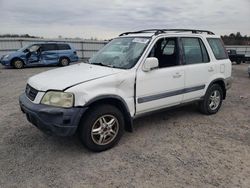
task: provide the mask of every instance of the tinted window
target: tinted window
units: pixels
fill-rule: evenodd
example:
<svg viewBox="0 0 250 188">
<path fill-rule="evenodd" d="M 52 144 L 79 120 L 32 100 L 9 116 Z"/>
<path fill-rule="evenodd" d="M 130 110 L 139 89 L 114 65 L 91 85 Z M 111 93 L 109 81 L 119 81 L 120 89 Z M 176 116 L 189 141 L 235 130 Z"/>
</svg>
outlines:
<svg viewBox="0 0 250 188">
<path fill-rule="evenodd" d="M 207 39 L 210 46 L 214 54 L 215 58 L 219 60 L 222 59 L 227 59 L 228 57 L 228 56 L 225 49 L 221 39 L 219 38 L 209 38 Z"/>
<path fill-rule="evenodd" d="M 69 45 L 67 44 L 57 44 L 58 48 L 58 50 L 67 50 L 71 49 Z"/>
<path fill-rule="evenodd" d="M 33 45 L 27 48 L 30 52 L 36 52 L 40 47 L 40 45 Z"/>
<path fill-rule="evenodd" d="M 191 64 L 202 63 L 209 62 L 209 59 L 208 54 L 204 45 L 200 38 L 181 38 L 184 52 L 184 57 L 186 65 L 187 64 Z"/>
<path fill-rule="evenodd" d="M 161 45 L 162 45 L 162 50 L 161 48 L 163 55 L 172 55 L 174 54 L 175 46 L 175 41 L 173 40 L 164 40 Z"/>
<path fill-rule="evenodd" d="M 44 44 L 42 48 L 42 51 L 50 51 L 57 50 L 57 45 L 55 44 Z"/>
<path fill-rule="evenodd" d="M 161 68 L 173 66 L 179 65 L 179 58 L 177 42 L 177 38 L 162 38 L 158 40 L 152 49 L 149 55 L 149 57 L 155 57 L 158 59 L 159 63 L 159 68 Z"/>
</svg>

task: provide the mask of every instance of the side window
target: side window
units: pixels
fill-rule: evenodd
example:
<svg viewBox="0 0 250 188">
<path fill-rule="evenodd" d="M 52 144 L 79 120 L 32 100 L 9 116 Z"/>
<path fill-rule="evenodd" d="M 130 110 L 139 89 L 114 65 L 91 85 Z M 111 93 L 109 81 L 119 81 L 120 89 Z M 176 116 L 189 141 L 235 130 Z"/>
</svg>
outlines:
<svg viewBox="0 0 250 188">
<path fill-rule="evenodd" d="M 182 43 L 184 52 L 184 57 L 186 65 L 187 64 L 191 64 L 204 63 L 209 62 L 209 59 L 208 54 L 204 45 L 200 38 L 181 38 Z"/>
<path fill-rule="evenodd" d="M 57 50 L 57 45 L 55 44 L 44 44 L 42 47 L 42 51 L 50 51 Z"/>
<path fill-rule="evenodd" d="M 149 55 L 149 57 L 155 57 L 158 59 L 159 63 L 159 68 L 161 68 L 173 66 L 179 65 L 179 56 L 177 42 L 177 38 L 161 38 L 156 42 Z"/>
<path fill-rule="evenodd" d="M 67 44 L 57 44 L 58 48 L 58 50 L 70 50 L 71 49 L 69 45 Z"/>
<path fill-rule="evenodd" d="M 173 55 L 175 51 L 175 41 L 173 40 L 164 40 L 162 43 L 162 50 L 161 48 L 163 55 Z"/>
<path fill-rule="evenodd" d="M 209 44 L 213 52 L 216 59 L 219 60 L 224 59 L 228 59 L 228 56 L 225 49 L 221 39 L 219 38 L 207 38 Z"/>
<path fill-rule="evenodd" d="M 33 45 L 28 48 L 30 52 L 36 52 L 40 47 L 40 45 Z"/>
</svg>

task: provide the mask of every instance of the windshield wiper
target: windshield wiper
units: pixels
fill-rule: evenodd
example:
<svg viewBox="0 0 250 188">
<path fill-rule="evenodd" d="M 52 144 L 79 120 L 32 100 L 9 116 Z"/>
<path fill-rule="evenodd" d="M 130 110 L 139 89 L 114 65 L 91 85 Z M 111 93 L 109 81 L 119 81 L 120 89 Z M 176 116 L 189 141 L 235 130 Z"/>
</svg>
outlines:
<svg viewBox="0 0 250 188">
<path fill-rule="evenodd" d="M 99 63 L 95 62 L 90 64 L 98 65 L 108 67 L 114 68 L 113 67 L 112 65 L 105 64 L 101 62 L 97 62 Z"/>
</svg>

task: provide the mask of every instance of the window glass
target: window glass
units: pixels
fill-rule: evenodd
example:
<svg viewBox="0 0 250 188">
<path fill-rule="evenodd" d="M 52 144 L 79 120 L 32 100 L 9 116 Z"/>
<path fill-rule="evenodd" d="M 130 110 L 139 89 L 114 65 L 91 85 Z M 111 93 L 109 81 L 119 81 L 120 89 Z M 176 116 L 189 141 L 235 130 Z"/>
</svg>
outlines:
<svg viewBox="0 0 250 188">
<path fill-rule="evenodd" d="M 159 68 L 161 68 L 173 66 L 179 65 L 178 50 L 175 49 L 179 49 L 177 47 L 177 38 L 161 38 L 156 42 L 149 55 L 149 57 L 155 57 L 158 59 L 159 63 Z"/>
<path fill-rule="evenodd" d="M 138 37 L 122 37 L 114 39 L 106 45 L 97 53 L 89 60 L 90 63 L 102 66 L 115 67 L 113 68 L 129 69 L 133 67 L 136 64 L 143 53 L 147 46 L 150 41 L 150 38 Z"/>
<path fill-rule="evenodd" d="M 175 46 L 175 41 L 173 40 L 164 40 L 161 45 L 162 45 L 162 51 L 163 55 L 172 55 L 174 54 Z"/>
<path fill-rule="evenodd" d="M 207 39 L 210 46 L 214 54 L 215 58 L 219 60 L 222 59 L 227 59 L 228 57 L 228 56 L 225 49 L 221 39 L 219 38 L 209 38 Z"/>
<path fill-rule="evenodd" d="M 40 45 L 33 45 L 27 48 L 30 52 L 36 52 L 40 47 Z"/>
<path fill-rule="evenodd" d="M 50 51 L 57 50 L 57 45 L 55 44 L 44 44 L 42 50 L 45 51 Z"/>
<path fill-rule="evenodd" d="M 200 44 L 202 52 L 203 60 L 203 62 L 209 62 L 210 60 L 206 49 L 202 41 L 199 39 Z"/>
<path fill-rule="evenodd" d="M 67 50 L 71 49 L 69 45 L 67 44 L 57 44 L 58 48 L 58 50 Z"/>
<path fill-rule="evenodd" d="M 198 38 L 182 38 L 182 42 L 184 53 L 185 63 L 187 64 L 191 64 L 204 63 L 209 61 L 209 58 L 205 47 L 201 40 Z"/>
</svg>

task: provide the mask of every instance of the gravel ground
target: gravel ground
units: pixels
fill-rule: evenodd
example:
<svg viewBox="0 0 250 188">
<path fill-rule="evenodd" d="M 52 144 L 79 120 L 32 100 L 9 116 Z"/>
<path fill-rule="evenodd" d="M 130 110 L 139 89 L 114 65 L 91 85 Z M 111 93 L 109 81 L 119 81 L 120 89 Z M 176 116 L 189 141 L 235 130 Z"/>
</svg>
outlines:
<svg viewBox="0 0 250 188">
<path fill-rule="evenodd" d="M 119 144 L 113 149 L 100 153 L 91 153 L 83 147 L 76 136 L 67 138 L 54 137 L 45 135 L 29 123 L 19 109 L 18 97 L 24 90 L 26 81 L 30 76 L 46 70 L 52 69 L 54 67 L 38 68 L 27 68 L 22 70 L 6 69 L 0 66 L 0 187 L 132 187 L 250 187 L 250 80 L 247 74 L 247 64 L 233 65 L 234 84 L 222 106 L 221 110 L 216 115 L 208 116 L 198 113 L 195 105 L 186 106 L 177 109 L 159 113 L 135 120 L 135 131 L 131 133 L 125 133 Z"/>
</svg>

